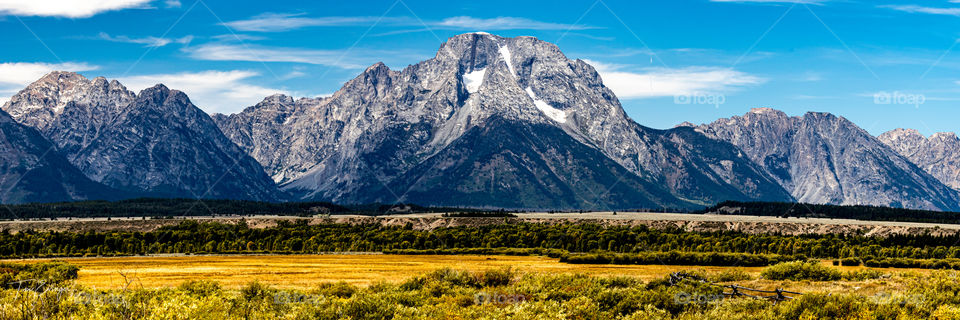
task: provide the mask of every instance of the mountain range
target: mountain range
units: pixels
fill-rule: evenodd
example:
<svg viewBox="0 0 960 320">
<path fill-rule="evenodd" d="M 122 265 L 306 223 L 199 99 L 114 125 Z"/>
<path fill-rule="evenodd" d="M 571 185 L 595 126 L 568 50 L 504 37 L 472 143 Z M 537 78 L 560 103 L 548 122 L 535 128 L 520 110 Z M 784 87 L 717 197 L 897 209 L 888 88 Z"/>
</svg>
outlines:
<svg viewBox="0 0 960 320">
<path fill-rule="evenodd" d="M 92 80 L 71 72 L 52 72 L 26 87 L 3 105 L 1 147 L 8 150 L 0 160 L 0 177 L 23 178 L 26 183 L 0 183 L 11 196 L 0 198 L 5 203 L 140 196 L 244 199 L 270 201 L 322 200 L 345 204 L 409 202 L 428 205 L 537 209 L 614 210 L 632 208 L 696 208 L 727 200 L 860 204 L 940 210 L 960 210 L 960 153 L 956 136 L 936 135 L 928 139 L 915 131 L 898 130 L 874 137 L 844 118 L 820 112 L 793 117 L 772 109 L 755 109 L 746 115 L 700 125 L 685 124 L 668 130 L 651 129 L 631 120 L 593 67 L 580 59 L 568 59 L 556 45 L 530 37 L 505 38 L 481 32 L 456 35 L 441 45 L 435 57 L 396 71 L 381 63 L 374 64 L 329 97 L 300 99 L 276 94 L 238 113 L 208 115 L 192 104 L 185 93 L 158 85 L 134 94 L 118 82 L 99 77 Z M 57 182 L 37 185 L 27 176 Z"/>
</svg>

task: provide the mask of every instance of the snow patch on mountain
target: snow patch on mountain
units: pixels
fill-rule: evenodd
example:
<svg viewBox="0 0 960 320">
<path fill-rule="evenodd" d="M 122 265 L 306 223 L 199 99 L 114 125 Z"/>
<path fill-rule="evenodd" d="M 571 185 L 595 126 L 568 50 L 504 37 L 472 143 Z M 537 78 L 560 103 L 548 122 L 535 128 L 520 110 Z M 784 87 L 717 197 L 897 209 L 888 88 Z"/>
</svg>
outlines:
<svg viewBox="0 0 960 320">
<path fill-rule="evenodd" d="M 463 80 L 467 90 L 470 93 L 474 93 L 478 91 L 482 83 L 484 76 L 486 72 L 486 68 L 477 70 L 467 73 L 463 75 Z"/>
<path fill-rule="evenodd" d="M 559 123 L 566 123 L 566 113 L 562 110 L 554 108 L 544 101 L 537 98 L 536 96 L 530 87 L 525 88 L 526 92 L 534 102 L 535 106 L 551 119 Z"/>
<path fill-rule="evenodd" d="M 511 53 L 508 47 L 507 46 L 502 46 L 498 50 L 501 56 L 504 60 L 510 72 L 511 76 L 515 76 L 516 74 L 514 70 L 514 68 L 512 64 L 512 58 Z"/>
</svg>

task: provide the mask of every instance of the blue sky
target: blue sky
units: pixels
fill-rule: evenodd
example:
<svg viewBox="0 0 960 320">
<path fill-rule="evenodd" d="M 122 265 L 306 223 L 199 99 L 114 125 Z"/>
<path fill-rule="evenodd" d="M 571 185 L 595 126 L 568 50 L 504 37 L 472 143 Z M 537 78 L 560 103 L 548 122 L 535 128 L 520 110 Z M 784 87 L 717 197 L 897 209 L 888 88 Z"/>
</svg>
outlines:
<svg viewBox="0 0 960 320">
<path fill-rule="evenodd" d="M 369 65 L 381 61 L 396 70 L 433 56 L 442 41 L 461 32 L 484 31 L 504 36 L 530 35 L 559 45 L 568 57 L 584 59 L 593 64 L 620 99 L 628 114 L 640 124 L 665 129 L 684 121 L 701 123 L 748 112 L 751 107 L 774 107 L 796 116 L 808 111 L 832 112 L 852 120 L 875 135 L 897 127 L 915 128 L 926 134 L 960 129 L 960 45 L 960 1 L 891 2 L 826 0 L 752 1 L 512 1 L 328 1 L 62 0 L 0 1 L 0 95 L 3 100 L 49 70 L 60 69 L 117 79 L 136 91 L 159 82 L 188 93 L 195 104 L 209 112 L 233 113 L 275 92 L 284 92 L 298 97 L 330 94 Z"/>
</svg>

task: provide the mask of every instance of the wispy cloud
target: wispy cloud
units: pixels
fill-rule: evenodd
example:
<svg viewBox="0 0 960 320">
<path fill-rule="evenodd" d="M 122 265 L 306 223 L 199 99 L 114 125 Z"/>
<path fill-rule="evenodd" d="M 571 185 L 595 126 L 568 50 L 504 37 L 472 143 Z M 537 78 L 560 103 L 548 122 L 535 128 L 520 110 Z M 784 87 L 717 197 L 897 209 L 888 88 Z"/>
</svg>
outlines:
<svg viewBox="0 0 960 320">
<path fill-rule="evenodd" d="M 764 83 L 766 79 L 729 68 L 703 67 L 663 68 L 645 68 L 638 72 L 625 71 L 625 65 L 617 65 L 587 60 L 586 62 L 594 67 L 600 73 L 604 84 L 612 90 L 621 99 L 633 99 L 663 97 L 709 93 L 722 93 Z"/>
<path fill-rule="evenodd" d="M 211 38 L 222 41 L 258 41 L 267 39 L 266 37 L 258 36 L 243 34 L 224 34 L 220 35 L 216 35 Z"/>
<path fill-rule="evenodd" d="M 322 65 L 351 69 L 366 67 L 365 62 L 370 62 L 359 58 L 355 55 L 344 55 L 342 50 L 323 50 L 275 47 L 251 46 L 228 44 L 205 44 L 185 49 L 190 57 L 199 60 L 222 61 L 244 61 L 267 62 L 289 62 Z"/>
<path fill-rule="evenodd" d="M 245 20 L 226 22 L 222 24 L 239 31 L 268 32 L 276 32 L 292 30 L 306 27 L 329 26 L 352 26 L 370 24 L 377 20 L 377 17 L 306 17 L 304 13 L 264 13 Z M 383 18 L 389 20 L 395 20 L 398 18 Z"/>
<path fill-rule="evenodd" d="M 124 35 L 112 36 L 104 32 L 98 34 L 97 38 L 103 40 L 115 42 L 141 44 L 147 47 L 162 47 L 172 43 L 183 44 L 188 44 L 193 40 L 193 36 L 190 35 L 179 38 L 161 38 L 152 36 L 140 38 L 132 38 Z"/>
<path fill-rule="evenodd" d="M 596 27 L 545 22 L 515 17 L 500 17 L 487 19 L 464 16 L 447 18 L 439 22 L 433 23 L 432 26 L 440 28 L 471 30 L 575 30 L 596 29 Z"/>
<path fill-rule="evenodd" d="M 465 16 L 450 17 L 439 21 L 421 21 L 407 17 L 367 17 L 363 16 L 347 17 L 340 16 L 322 17 L 310 17 L 302 13 L 264 13 L 245 20 L 231 21 L 222 24 L 239 31 L 264 32 L 278 32 L 310 27 L 366 26 L 377 22 L 382 26 L 405 27 L 419 27 L 414 30 L 404 30 L 394 31 L 395 33 L 416 32 L 426 30 L 422 28 L 424 24 L 428 27 L 435 29 L 468 30 L 474 31 L 479 30 L 580 30 L 593 29 L 597 27 L 546 22 L 517 17 L 480 18 Z"/>
<path fill-rule="evenodd" d="M 68 71 L 79 72 L 99 69 L 97 66 L 81 63 L 70 62 L 54 64 L 44 63 L 10 62 L 12 63 L 0 63 L 0 105 L 5 102 L 13 95 L 29 84 L 37 80 L 52 71 Z"/>
<path fill-rule="evenodd" d="M 960 16 L 960 8 L 953 8 L 931 7 L 922 6 L 914 5 L 882 5 L 878 7 L 891 9 L 904 12 L 913 13 L 918 13 L 940 15 Z"/>
<path fill-rule="evenodd" d="M 72 18 L 86 18 L 103 12 L 124 9 L 140 7 L 146 6 L 152 0 L 32 0 L 28 1 L 16 0 L 0 0 L 0 15 L 35 16 L 63 17 Z"/>
<path fill-rule="evenodd" d="M 241 110 L 246 106 L 252 105 L 258 102 L 266 96 L 277 93 L 287 93 L 287 91 L 259 86 L 247 83 L 250 78 L 258 76 L 257 72 L 242 70 L 218 71 L 208 71 L 141 75 L 117 79 L 131 90 L 138 91 L 161 83 L 172 89 L 176 89 L 185 92 L 194 104 L 208 113 L 233 113 Z"/>
<path fill-rule="evenodd" d="M 821 73 L 809 71 L 807 71 L 800 75 L 797 80 L 799 81 L 806 82 L 817 82 L 823 80 L 823 77 Z"/>
<path fill-rule="evenodd" d="M 709 0 L 712 2 L 740 3 L 749 3 L 772 4 L 808 4 L 821 5 L 829 0 Z"/>
</svg>

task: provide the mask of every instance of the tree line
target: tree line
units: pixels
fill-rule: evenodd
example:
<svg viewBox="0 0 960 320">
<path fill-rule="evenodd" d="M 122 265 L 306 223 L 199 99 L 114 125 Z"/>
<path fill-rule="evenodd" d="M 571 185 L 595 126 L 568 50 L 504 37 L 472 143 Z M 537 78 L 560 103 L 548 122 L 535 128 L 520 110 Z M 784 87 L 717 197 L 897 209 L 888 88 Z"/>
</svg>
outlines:
<svg viewBox="0 0 960 320">
<path fill-rule="evenodd" d="M 244 200 L 209 199 L 177 199 L 155 198 L 139 198 L 116 201 L 106 201 L 100 200 L 52 203 L 34 203 L 7 205 L 7 210 L 0 210 L 0 220 L 31 219 L 60 219 L 102 217 L 141 217 L 164 218 L 188 216 L 205 216 L 228 215 L 250 216 L 257 215 L 280 216 L 307 216 L 345 214 L 376 215 L 434 212 L 457 212 L 468 215 L 472 213 L 482 211 L 466 208 L 427 207 L 411 204 L 362 204 L 345 206 L 326 202 L 264 202 Z"/>
<path fill-rule="evenodd" d="M 960 224 L 960 213 L 924 210 L 858 205 L 834 205 L 779 202 L 755 202 L 725 201 L 692 213 L 697 214 L 725 214 L 763 216 L 825 218 L 866 220 L 877 221 L 889 221 Z"/>
<path fill-rule="evenodd" d="M 378 224 L 324 224 L 310 225 L 304 220 L 293 222 L 281 221 L 277 226 L 268 228 L 251 228 L 244 224 L 201 223 L 188 219 L 178 225 L 165 227 L 149 232 L 122 231 L 92 232 L 27 231 L 16 233 L 0 232 L 0 257 L 9 258 L 27 257 L 165 254 L 171 253 L 190 254 L 234 254 L 257 253 L 300 254 L 328 252 L 381 252 L 393 250 L 443 250 L 487 248 L 541 249 L 554 252 L 585 253 L 695 252 L 704 253 L 735 253 L 792 256 L 827 259 L 857 258 L 863 261 L 891 258 L 930 259 L 960 259 L 960 236 L 923 234 L 911 235 L 895 235 L 884 237 L 856 235 L 799 235 L 749 234 L 731 231 L 713 232 L 690 232 L 678 229 L 654 229 L 643 226 L 604 226 L 586 223 L 540 224 L 536 223 L 514 223 L 494 225 L 447 227 L 428 230 L 414 230 L 410 224 L 403 226 L 385 226 Z"/>
</svg>

